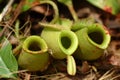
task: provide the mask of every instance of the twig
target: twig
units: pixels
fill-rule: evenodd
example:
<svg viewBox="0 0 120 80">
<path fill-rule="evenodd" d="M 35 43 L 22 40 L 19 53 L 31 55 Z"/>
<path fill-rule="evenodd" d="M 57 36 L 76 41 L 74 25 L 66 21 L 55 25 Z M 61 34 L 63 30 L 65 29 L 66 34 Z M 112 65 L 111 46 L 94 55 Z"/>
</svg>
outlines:
<svg viewBox="0 0 120 80">
<path fill-rule="evenodd" d="M 3 35 L 6 30 L 9 24 L 10 27 L 11 25 L 12 27 L 12 25 L 17 18 L 21 11 L 22 5 L 24 5 L 24 1 L 26 0 L 21 0 L 13 14 L 12 18 L 8 21 L 7 26 L 6 24 L 2 31 L 1 33 L 0 31 L 0 37 Z"/>
<path fill-rule="evenodd" d="M 114 79 L 120 78 L 120 75 L 118 75 L 112 78 L 110 79 L 112 80 L 116 80 Z"/>
<path fill-rule="evenodd" d="M 106 72 L 105 74 L 99 78 L 99 80 L 104 80 L 110 77 L 115 73 L 115 71 L 112 71 L 112 69 Z M 111 71 L 112 71 L 112 72 Z"/>
<path fill-rule="evenodd" d="M 2 37 L 2 36 L 6 30 L 6 27 L 4 27 L 0 33 L 0 37 Z"/>
<path fill-rule="evenodd" d="M 12 26 L 12 25 L 15 21 L 20 13 L 21 13 L 21 9 L 24 4 L 25 0 L 21 0 L 13 14 L 12 18 L 9 20 L 9 25 Z"/>
<path fill-rule="evenodd" d="M 7 4 L 0 15 L 0 22 L 1 22 L 3 18 L 6 14 L 8 10 L 14 1 L 15 0 L 9 0 L 8 4 Z"/>
</svg>

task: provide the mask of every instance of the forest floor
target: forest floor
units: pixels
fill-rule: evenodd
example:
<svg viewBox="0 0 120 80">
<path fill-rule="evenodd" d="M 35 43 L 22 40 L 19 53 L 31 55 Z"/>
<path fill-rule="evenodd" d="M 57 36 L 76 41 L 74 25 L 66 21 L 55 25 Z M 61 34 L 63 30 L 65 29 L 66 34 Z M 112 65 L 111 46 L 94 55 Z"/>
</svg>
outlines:
<svg viewBox="0 0 120 80">
<path fill-rule="evenodd" d="M 68 75 L 66 68 L 66 60 L 58 60 L 52 59 L 51 62 L 53 62 L 49 65 L 48 69 L 42 72 L 30 72 L 22 70 L 18 71 L 19 72 L 18 75 L 20 80 L 119 80 L 120 76 L 120 16 L 113 15 L 102 10 L 92 5 L 86 1 L 84 0 L 73 0 L 73 5 L 79 19 L 84 19 L 89 17 L 94 19 L 97 22 L 104 25 L 108 28 L 109 31 L 111 36 L 111 40 L 109 45 L 107 49 L 105 50 L 104 54 L 100 59 L 93 61 L 86 61 L 76 60 L 77 68 L 77 72 L 75 76 L 72 76 Z M 45 5 L 41 6 L 36 6 L 24 12 L 20 12 L 21 6 L 22 8 L 23 3 L 21 3 L 25 0 L 16 0 L 13 4 L 17 3 L 17 7 L 13 9 L 11 6 L 10 12 L 8 12 L 1 22 L 0 24 L 1 28 L 0 37 L 4 36 L 2 35 L 6 36 L 12 45 L 13 47 L 13 51 L 19 43 L 17 38 L 15 37 L 14 36 L 13 30 L 15 25 L 15 23 L 18 19 L 20 22 L 20 35 L 24 35 L 26 37 L 32 35 L 38 35 L 41 33 L 42 29 L 38 24 L 39 21 L 46 22 L 44 21 L 49 21 L 53 18 L 54 12 L 50 6 L 50 10 L 48 10 L 48 14 L 44 13 L 47 11 L 45 11 L 48 6 Z M 72 17 L 67 7 L 60 3 L 56 1 L 55 1 L 58 7 L 60 17 L 67 18 L 72 20 Z M 0 5 L 1 8 L 5 8 L 4 7 L 6 3 Z M 39 10 L 36 9 L 38 8 Z M 1 44 L 0 47 L 2 44 L 1 42 Z"/>
</svg>

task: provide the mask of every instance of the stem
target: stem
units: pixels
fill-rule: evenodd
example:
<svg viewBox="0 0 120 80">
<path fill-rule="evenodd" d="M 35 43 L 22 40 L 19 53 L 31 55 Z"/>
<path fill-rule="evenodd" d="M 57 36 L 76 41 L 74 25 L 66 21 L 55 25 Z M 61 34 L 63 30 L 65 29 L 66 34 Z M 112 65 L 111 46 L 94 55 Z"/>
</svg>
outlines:
<svg viewBox="0 0 120 80">
<path fill-rule="evenodd" d="M 77 22 L 78 18 L 77 15 L 73 7 L 73 5 L 72 0 L 57 0 L 67 6 L 75 22 L 76 20 Z"/>
<path fill-rule="evenodd" d="M 22 44 L 18 45 L 14 50 L 13 48 L 13 53 L 16 57 L 20 52 L 20 51 L 22 48 Z"/>
<path fill-rule="evenodd" d="M 20 37 L 19 35 L 18 39 L 19 41 L 18 46 L 16 46 L 13 50 L 13 54 L 16 56 L 20 55 L 19 54 L 22 49 L 23 41 L 27 38 L 25 37 Z"/>
<path fill-rule="evenodd" d="M 15 26 L 15 34 L 18 39 L 19 37 L 19 24 L 20 24 L 19 20 L 17 20 Z"/>
<path fill-rule="evenodd" d="M 50 4 L 53 8 L 55 13 L 54 17 L 50 23 L 54 23 L 58 20 L 59 16 L 59 13 L 58 8 L 54 2 L 49 0 L 44 0 L 46 1 L 40 1 L 40 4 L 46 4 L 44 3 Z"/>
<path fill-rule="evenodd" d="M 78 19 L 77 15 L 73 7 L 73 5 L 67 5 L 69 10 L 71 13 L 74 20 L 75 21 L 79 20 Z"/>
</svg>

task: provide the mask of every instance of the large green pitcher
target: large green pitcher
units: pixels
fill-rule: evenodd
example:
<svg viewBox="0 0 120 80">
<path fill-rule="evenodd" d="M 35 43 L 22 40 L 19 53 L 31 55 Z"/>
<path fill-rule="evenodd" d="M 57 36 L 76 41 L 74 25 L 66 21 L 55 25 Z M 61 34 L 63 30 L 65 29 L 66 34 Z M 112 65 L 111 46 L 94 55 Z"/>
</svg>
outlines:
<svg viewBox="0 0 120 80">
<path fill-rule="evenodd" d="M 69 30 L 63 30 L 59 31 L 51 28 L 45 28 L 42 32 L 41 36 L 46 42 L 48 46 L 52 56 L 57 59 L 63 59 L 67 57 L 67 55 L 72 55 L 74 53 L 78 46 L 78 41 L 77 37 L 75 33 Z"/>
<path fill-rule="evenodd" d="M 96 23 L 88 27 L 83 27 L 85 28 L 80 29 L 75 32 L 78 38 L 79 46 L 76 52 L 75 53 L 75 57 L 79 59 L 86 60 L 94 60 L 100 58 L 104 52 L 104 51 L 108 46 L 108 45 L 110 42 L 110 35 L 108 31 L 104 26 L 103 28 L 103 25 Z"/>
</svg>

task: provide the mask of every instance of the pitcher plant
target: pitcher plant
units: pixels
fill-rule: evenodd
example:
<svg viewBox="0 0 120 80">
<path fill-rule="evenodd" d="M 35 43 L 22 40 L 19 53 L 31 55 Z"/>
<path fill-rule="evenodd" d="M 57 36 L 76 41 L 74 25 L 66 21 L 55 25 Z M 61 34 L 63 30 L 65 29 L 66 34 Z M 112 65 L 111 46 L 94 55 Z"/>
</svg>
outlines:
<svg viewBox="0 0 120 80">
<path fill-rule="evenodd" d="M 95 60 L 101 57 L 104 52 L 104 51 L 108 46 L 108 45 L 110 42 L 110 35 L 108 31 L 104 26 L 103 28 L 103 25 L 96 23 L 88 27 L 83 28 L 75 32 L 78 38 L 79 46 L 76 52 L 75 53 L 75 57 L 79 59 L 86 60 Z"/>
<path fill-rule="evenodd" d="M 78 41 L 77 37 L 74 32 L 68 30 L 64 30 L 60 31 L 49 29 L 44 29 L 41 35 L 41 36 L 46 42 L 48 46 L 51 50 L 51 54 L 54 58 L 58 59 L 62 59 L 66 58 L 67 55 L 72 55 L 77 48 L 78 46 Z"/>
<path fill-rule="evenodd" d="M 48 51 L 47 53 L 48 49 L 46 42 L 40 37 L 38 36 L 29 36 L 23 43 L 22 50 L 19 56 L 18 61 L 19 64 L 21 68 L 25 69 L 29 71 L 41 71 L 45 70 L 48 66 L 50 62 L 50 57 Z"/>
</svg>

